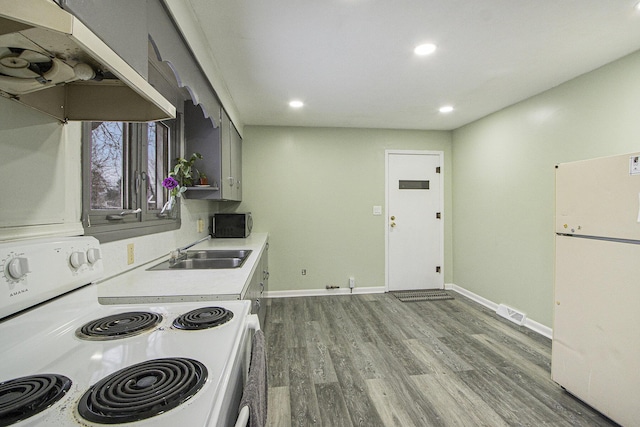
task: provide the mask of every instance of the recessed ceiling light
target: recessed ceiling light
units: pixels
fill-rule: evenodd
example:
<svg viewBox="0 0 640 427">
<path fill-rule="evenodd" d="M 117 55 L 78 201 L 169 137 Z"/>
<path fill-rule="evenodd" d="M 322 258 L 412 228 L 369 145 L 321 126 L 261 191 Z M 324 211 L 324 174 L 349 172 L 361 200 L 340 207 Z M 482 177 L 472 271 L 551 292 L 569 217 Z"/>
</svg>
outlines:
<svg viewBox="0 0 640 427">
<path fill-rule="evenodd" d="M 289 102 L 289 106 L 293 108 L 300 108 L 305 105 L 304 104 L 302 101 L 298 100 L 293 100 Z"/>
<path fill-rule="evenodd" d="M 427 43 L 426 44 L 422 44 L 415 47 L 414 52 L 417 55 L 422 56 L 432 54 L 436 49 L 437 48 L 435 44 Z"/>
<path fill-rule="evenodd" d="M 453 106 L 447 105 L 449 106 L 443 106 L 439 108 L 439 111 L 442 113 L 449 113 L 453 111 L 454 110 Z"/>
</svg>

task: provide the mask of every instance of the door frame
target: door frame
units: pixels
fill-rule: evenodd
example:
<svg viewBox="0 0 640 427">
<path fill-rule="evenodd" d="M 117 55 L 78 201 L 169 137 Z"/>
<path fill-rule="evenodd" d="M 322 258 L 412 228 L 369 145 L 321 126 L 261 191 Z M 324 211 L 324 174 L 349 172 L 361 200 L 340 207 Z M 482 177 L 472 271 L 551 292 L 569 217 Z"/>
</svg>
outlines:
<svg viewBox="0 0 640 427">
<path fill-rule="evenodd" d="M 440 231 L 439 254 L 443 265 L 444 263 L 444 223 L 445 219 L 444 204 L 444 151 L 420 150 L 411 150 L 385 149 L 385 218 L 383 226 L 385 227 L 385 292 L 389 292 L 389 161 L 390 155 L 397 154 L 424 155 L 437 155 L 439 160 L 440 168 L 439 201 L 438 199 L 439 210 L 442 214 L 440 224 Z M 444 275 L 444 264 L 440 273 Z"/>
</svg>

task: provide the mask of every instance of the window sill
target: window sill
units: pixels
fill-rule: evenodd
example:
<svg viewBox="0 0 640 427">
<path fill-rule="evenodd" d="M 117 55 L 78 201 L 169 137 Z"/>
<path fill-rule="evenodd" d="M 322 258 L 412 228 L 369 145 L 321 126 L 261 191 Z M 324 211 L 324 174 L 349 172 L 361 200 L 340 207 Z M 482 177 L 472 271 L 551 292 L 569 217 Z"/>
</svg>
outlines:
<svg viewBox="0 0 640 427">
<path fill-rule="evenodd" d="M 119 225 L 116 230 L 113 225 L 109 224 L 93 226 L 84 228 L 85 235 L 93 236 L 97 238 L 101 243 L 105 243 L 120 240 L 174 230 L 181 228 L 181 222 L 178 218 L 177 220 L 156 221 L 145 223 L 138 223 L 140 222 Z"/>
</svg>

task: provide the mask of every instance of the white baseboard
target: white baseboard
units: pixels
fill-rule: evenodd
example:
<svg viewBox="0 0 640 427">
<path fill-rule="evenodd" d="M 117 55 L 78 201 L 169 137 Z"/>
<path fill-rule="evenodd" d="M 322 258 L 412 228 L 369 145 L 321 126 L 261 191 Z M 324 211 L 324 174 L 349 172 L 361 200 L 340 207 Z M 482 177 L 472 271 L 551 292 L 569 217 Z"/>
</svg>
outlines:
<svg viewBox="0 0 640 427">
<path fill-rule="evenodd" d="M 311 296 L 345 295 L 356 294 L 362 294 L 385 293 L 385 287 L 354 287 L 352 293 L 350 288 L 346 287 L 347 288 L 329 289 L 320 289 L 298 290 L 274 291 L 268 291 L 266 294 L 267 299 L 268 298 L 296 297 Z"/>
<path fill-rule="evenodd" d="M 354 294 L 362 294 L 385 293 L 385 287 L 357 287 L 353 289 L 353 293 L 347 286 L 346 288 L 330 289 L 287 290 L 283 291 L 268 291 L 265 296 L 268 298 L 300 297 L 309 296 L 347 295 Z M 444 288 L 458 293 L 486 307 L 495 312 L 498 308 L 498 304 L 457 285 L 453 284 L 445 284 Z M 552 340 L 552 329 L 533 320 L 527 317 L 523 326 L 524 326 Z"/>
<path fill-rule="evenodd" d="M 459 286 L 454 284 L 445 284 L 445 289 L 454 291 L 494 311 L 498 310 L 498 304 Z M 553 334 L 552 329 L 527 317 L 524 323 L 524 326 L 552 340 Z"/>
<path fill-rule="evenodd" d="M 492 311 L 496 311 L 498 307 L 498 304 L 476 294 L 466 289 L 454 284 L 445 284 L 445 289 L 454 291 L 461 294 L 474 301 L 492 310 Z"/>
</svg>

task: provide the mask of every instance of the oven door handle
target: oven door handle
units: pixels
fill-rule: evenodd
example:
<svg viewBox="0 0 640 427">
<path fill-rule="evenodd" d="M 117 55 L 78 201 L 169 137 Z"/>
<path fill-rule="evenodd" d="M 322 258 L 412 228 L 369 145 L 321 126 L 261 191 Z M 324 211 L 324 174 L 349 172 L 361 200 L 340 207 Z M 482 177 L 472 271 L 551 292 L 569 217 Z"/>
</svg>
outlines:
<svg viewBox="0 0 640 427">
<path fill-rule="evenodd" d="M 236 422 L 235 427 L 245 427 L 249 425 L 249 417 L 250 413 L 249 408 L 248 406 L 243 406 L 240 411 L 239 415 Z"/>
<path fill-rule="evenodd" d="M 255 332 L 254 333 L 260 330 L 261 330 L 261 328 L 258 315 L 256 314 L 250 314 L 249 316 L 248 314 L 247 325 L 248 329 L 252 330 Z"/>
</svg>

